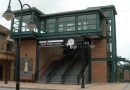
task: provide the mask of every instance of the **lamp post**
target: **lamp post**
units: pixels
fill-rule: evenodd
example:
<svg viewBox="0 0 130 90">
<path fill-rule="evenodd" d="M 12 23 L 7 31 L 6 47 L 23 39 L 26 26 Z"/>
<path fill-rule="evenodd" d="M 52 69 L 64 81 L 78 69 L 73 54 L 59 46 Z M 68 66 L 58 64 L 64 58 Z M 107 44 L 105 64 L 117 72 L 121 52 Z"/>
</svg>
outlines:
<svg viewBox="0 0 130 90">
<path fill-rule="evenodd" d="M 17 47 L 16 52 L 16 75 L 15 73 L 16 77 L 16 90 L 19 90 L 20 88 L 20 34 L 19 36 L 16 40 L 17 45 L 16 49 Z M 31 21 L 27 24 L 27 28 L 31 31 L 37 26 L 33 23 L 32 16 L 32 11 L 31 7 L 27 4 L 22 4 L 20 0 L 18 0 L 21 8 L 21 13 L 19 27 L 18 33 L 21 33 L 22 28 L 23 16 L 23 8 L 24 6 L 28 6 L 31 12 Z M 3 15 L 4 18 L 8 21 L 14 18 L 14 14 L 11 10 L 10 4 L 11 2 L 11 0 L 9 0 L 8 8 L 7 9 Z"/>
<path fill-rule="evenodd" d="M 82 69 L 81 76 L 82 80 L 81 84 L 81 88 L 85 88 L 84 78 L 84 74 L 85 62 L 85 49 L 84 51 L 85 47 L 84 43 L 85 45 L 84 40 L 84 39 L 82 39 L 82 57 L 83 55 L 82 62 Z"/>
<path fill-rule="evenodd" d="M 89 48 L 93 49 L 95 47 L 94 42 L 95 41 L 91 40 L 91 44 L 89 41 L 85 41 L 84 37 L 82 40 L 82 47 L 81 45 L 82 49 L 82 68 L 81 77 L 82 79 L 81 84 L 81 88 L 85 88 L 85 82 L 84 78 L 85 80 L 84 75 L 85 67 L 86 63 L 85 58 L 86 55 L 85 54 L 89 55 L 91 54 L 88 54 L 92 52 L 89 52 Z M 85 51 L 87 48 L 87 53 L 85 53 Z M 85 48 L 86 48 L 86 49 L 85 50 Z"/>
</svg>

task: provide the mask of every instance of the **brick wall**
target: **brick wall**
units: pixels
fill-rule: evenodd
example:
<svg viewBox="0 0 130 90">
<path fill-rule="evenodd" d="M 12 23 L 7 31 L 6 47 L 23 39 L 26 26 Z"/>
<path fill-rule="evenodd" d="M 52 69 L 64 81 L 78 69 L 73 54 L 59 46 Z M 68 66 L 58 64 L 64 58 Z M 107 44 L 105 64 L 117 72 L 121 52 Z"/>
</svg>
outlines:
<svg viewBox="0 0 130 90">
<path fill-rule="evenodd" d="M 130 80 L 130 74 L 129 70 L 124 70 L 124 80 Z"/>
<path fill-rule="evenodd" d="M 20 52 L 20 57 L 25 57 L 25 55 L 26 55 L 31 58 L 32 68 L 32 72 L 34 75 L 35 69 L 35 67 L 36 63 L 35 65 L 36 61 L 36 40 L 23 40 L 21 41 Z"/>
<path fill-rule="evenodd" d="M 106 59 L 101 60 L 103 59 L 101 58 L 107 58 L 107 48 L 106 39 L 98 39 L 94 40 L 95 47 L 96 48 L 92 49 L 91 54 L 92 59 L 93 57 L 91 65 L 91 78 L 92 82 L 107 82 L 107 61 L 104 60 Z"/>
<path fill-rule="evenodd" d="M 105 61 L 92 61 L 91 64 L 91 71 L 92 75 L 91 76 L 92 78 L 92 82 L 107 82 L 107 62 Z"/>
<path fill-rule="evenodd" d="M 92 58 L 106 58 L 107 56 L 107 48 L 106 39 L 96 39 L 98 40 L 94 40 L 95 47 L 96 48 L 92 49 L 91 55 L 92 53 Z"/>
</svg>

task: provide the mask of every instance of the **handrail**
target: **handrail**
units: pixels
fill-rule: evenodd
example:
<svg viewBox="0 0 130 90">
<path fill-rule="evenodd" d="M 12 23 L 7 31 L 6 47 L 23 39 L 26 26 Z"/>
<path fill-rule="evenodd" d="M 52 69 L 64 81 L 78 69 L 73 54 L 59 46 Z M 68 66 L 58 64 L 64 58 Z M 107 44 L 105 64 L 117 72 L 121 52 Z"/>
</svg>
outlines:
<svg viewBox="0 0 130 90">
<path fill-rule="evenodd" d="M 59 61 L 58 59 L 58 61 L 54 66 L 50 72 L 46 77 L 46 83 L 49 83 L 51 80 L 52 76 L 54 76 L 56 72 L 56 70 L 59 68 L 60 64 L 61 66 L 65 57 L 64 57 Z"/>
<path fill-rule="evenodd" d="M 77 83 L 79 86 L 80 83 L 81 75 L 83 67 L 82 67 L 79 74 L 77 76 Z M 84 77 L 85 75 L 88 71 L 89 65 L 88 64 L 90 63 L 87 63 L 84 71 Z"/>
<path fill-rule="evenodd" d="M 78 75 L 77 76 L 77 83 L 79 86 L 80 82 L 80 81 L 82 70 L 83 67 L 82 67 Z"/>
<path fill-rule="evenodd" d="M 88 77 L 89 65 L 87 65 L 86 69 L 85 69 L 85 71 L 84 71 L 84 76 L 87 76 Z M 86 78 L 85 78 L 86 81 Z M 87 79 L 89 79 L 87 78 Z M 87 81 L 88 81 L 88 80 Z"/>
<path fill-rule="evenodd" d="M 75 54 L 71 64 L 70 64 L 68 68 L 67 68 L 62 76 L 62 85 L 64 83 L 66 78 L 72 69 L 73 67 L 75 62 L 76 62 L 78 55 L 77 51 L 76 54 Z"/>
<path fill-rule="evenodd" d="M 52 61 L 49 60 L 45 60 L 47 61 L 40 67 L 39 72 L 39 78 L 41 78 L 43 76 L 43 72 L 42 71 L 44 70 L 42 70 L 45 66 L 46 65 L 50 66 L 49 65 L 54 61 L 50 60 Z M 40 75 L 41 72 L 42 74 Z"/>
</svg>

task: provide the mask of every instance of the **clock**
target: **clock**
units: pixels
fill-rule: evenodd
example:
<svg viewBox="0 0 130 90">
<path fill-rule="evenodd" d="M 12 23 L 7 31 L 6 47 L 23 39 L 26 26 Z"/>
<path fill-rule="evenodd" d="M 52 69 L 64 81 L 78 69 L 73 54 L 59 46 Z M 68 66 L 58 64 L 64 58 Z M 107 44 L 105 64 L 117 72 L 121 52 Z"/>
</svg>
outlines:
<svg viewBox="0 0 130 90">
<path fill-rule="evenodd" d="M 71 46 L 74 45 L 74 39 L 70 38 L 72 39 L 69 39 L 67 43 L 69 43 L 67 44 Z"/>
</svg>

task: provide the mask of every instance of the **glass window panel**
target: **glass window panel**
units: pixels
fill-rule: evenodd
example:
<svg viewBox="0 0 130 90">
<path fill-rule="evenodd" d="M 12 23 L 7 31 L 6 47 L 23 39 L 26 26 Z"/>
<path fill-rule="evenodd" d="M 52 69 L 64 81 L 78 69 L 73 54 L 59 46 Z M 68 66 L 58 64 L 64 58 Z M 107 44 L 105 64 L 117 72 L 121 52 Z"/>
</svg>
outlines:
<svg viewBox="0 0 130 90">
<path fill-rule="evenodd" d="M 60 32 L 63 32 L 65 30 L 62 28 L 58 28 L 59 33 Z"/>
<path fill-rule="evenodd" d="M 88 26 L 78 26 L 78 30 L 87 30 L 88 28 Z"/>
<path fill-rule="evenodd" d="M 54 19 L 47 19 L 47 23 L 55 23 L 56 20 Z"/>
<path fill-rule="evenodd" d="M 88 25 L 89 29 L 96 29 L 96 25 Z"/>
<path fill-rule="evenodd" d="M 82 27 L 80 26 L 78 26 L 78 30 L 82 30 Z"/>
<path fill-rule="evenodd" d="M 79 20 L 78 25 L 86 25 L 88 23 L 85 21 L 80 21 Z"/>
<path fill-rule="evenodd" d="M 45 33 L 47 32 L 41 31 L 39 32 L 41 33 Z"/>
<path fill-rule="evenodd" d="M 109 36 L 111 36 L 111 32 L 108 31 L 107 34 Z"/>
<path fill-rule="evenodd" d="M 67 26 L 75 26 L 75 22 L 71 22 L 73 23 L 67 23 Z"/>
<path fill-rule="evenodd" d="M 109 18 L 108 23 L 111 24 L 111 20 Z"/>
<path fill-rule="evenodd" d="M 63 24 L 59 24 L 59 27 L 63 27 L 64 25 Z"/>
<path fill-rule="evenodd" d="M 75 21 L 75 17 L 67 17 L 66 20 L 69 21 Z"/>
<path fill-rule="evenodd" d="M 108 31 L 112 32 L 111 31 L 111 25 L 108 25 Z"/>
<path fill-rule="evenodd" d="M 59 23 L 58 27 L 61 27 L 66 26 L 66 23 Z"/>
<path fill-rule="evenodd" d="M 31 15 L 27 15 L 23 16 L 23 21 L 30 21 L 31 19 Z"/>
<path fill-rule="evenodd" d="M 110 47 L 110 52 L 112 52 L 112 43 L 109 43 Z"/>
<path fill-rule="evenodd" d="M 85 20 L 86 19 L 86 15 L 81 15 L 83 16 L 78 16 L 78 20 Z"/>
<path fill-rule="evenodd" d="M 84 20 L 83 25 L 86 25 L 88 23 L 85 21 Z"/>
<path fill-rule="evenodd" d="M 55 29 L 53 28 L 48 28 L 47 27 L 46 32 L 55 32 Z"/>
<path fill-rule="evenodd" d="M 96 24 L 96 20 L 87 20 L 87 24 Z"/>
<path fill-rule="evenodd" d="M 75 31 L 75 27 L 67 27 L 67 31 Z"/>
<path fill-rule="evenodd" d="M 96 14 L 89 14 L 91 15 L 87 15 L 87 19 L 96 19 Z"/>
<path fill-rule="evenodd" d="M 78 22 L 78 25 L 82 25 L 82 23 L 80 22 Z"/>
<path fill-rule="evenodd" d="M 59 17 L 58 22 L 66 22 L 66 18 L 64 17 L 65 18 L 60 18 Z"/>
<path fill-rule="evenodd" d="M 64 28 L 58 28 L 58 32 L 62 32 L 66 31 L 66 27 L 62 27 Z"/>
<path fill-rule="evenodd" d="M 88 29 L 88 26 L 83 26 L 84 31 L 85 30 Z"/>
<path fill-rule="evenodd" d="M 47 24 L 47 28 L 55 28 L 55 24 Z"/>
</svg>

